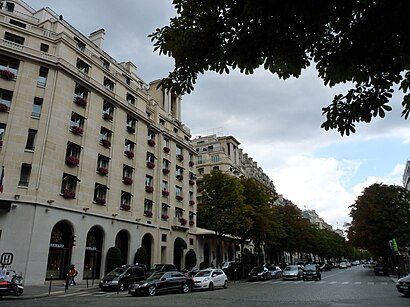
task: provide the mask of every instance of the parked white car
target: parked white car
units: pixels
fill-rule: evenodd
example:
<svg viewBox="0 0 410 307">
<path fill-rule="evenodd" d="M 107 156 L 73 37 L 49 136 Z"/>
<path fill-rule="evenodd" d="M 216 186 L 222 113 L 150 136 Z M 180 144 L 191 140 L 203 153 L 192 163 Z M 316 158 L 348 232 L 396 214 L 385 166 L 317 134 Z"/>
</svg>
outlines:
<svg viewBox="0 0 410 307">
<path fill-rule="evenodd" d="M 194 290 L 198 290 L 203 289 L 213 290 L 214 288 L 219 287 L 227 288 L 228 286 L 228 279 L 224 272 L 220 269 L 206 269 L 199 271 L 194 277 Z"/>
</svg>

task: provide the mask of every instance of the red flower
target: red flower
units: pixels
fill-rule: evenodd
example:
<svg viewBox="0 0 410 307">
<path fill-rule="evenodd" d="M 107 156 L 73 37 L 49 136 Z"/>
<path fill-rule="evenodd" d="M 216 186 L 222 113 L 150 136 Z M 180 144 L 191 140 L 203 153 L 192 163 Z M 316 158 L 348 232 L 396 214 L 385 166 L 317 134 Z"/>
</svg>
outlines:
<svg viewBox="0 0 410 307">
<path fill-rule="evenodd" d="M 75 198 L 76 194 L 75 191 L 69 190 L 70 189 L 65 189 L 62 194 L 63 197 L 66 198 Z"/>
<path fill-rule="evenodd" d="M 101 139 L 100 143 L 101 141 L 101 143 L 104 147 L 109 148 L 111 146 L 111 142 L 107 139 Z"/>
<path fill-rule="evenodd" d="M 193 200 L 189 200 L 189 204 L 192 205 L 196 204 L 195 203 L 195 201 Z"/>
<path fill-rule="evenodd" d="M 183 179 L 183 176 L 181 175 L 177 175 L 176 178 L 180 181 L 184 180 Z"/>
<path fill-rule="evenodd" d="M 4 103 L 0 103 L 0 112 L 5 112 L 9 111 L 9 107 L 5 104 Z"/>
<path fill-rule="evenodd" d="M 152 217 L 153 215 L 152 211 L 144 211 L 144 215 L 147 217 Z"/>
<path fill-rule="evenodd" d="M 113 119 L 113 118 L 111 114 L 107 113 L 103 113 L 103 119 L 108 120 L 106 121 L 111 120 Z"/>
<path fill-rule="evenodd" d="M 130 209 L 130 205 L 128 204 L 121 204 L 120 207 L 121 210 L 129 211 Z"/>
<path fill-rule="evenodd" d="M 189 166 L 192 167 L 194 166 L 194 162 L 193 161 L 189 161 Z"/>
<path fill-rule="evenodd" d="M 194 185 L 195 183 L 195 181 L 193 180 L 189 180 L 189 185 Z"/>
<path fill-rule="evenodd" d="M 164 148 L 163 146 L 163 150 L 165 153 L 169 153 L 170 152 L 170 148 L 165 146 Z"/>
<path fill-rule="evenodd" d="M 165 190 L 162 190 L 162 195 L 165 196 L 169 196 L 169 191 Z"/>
<path fill-rule="evenodd" d="M 152 147 L 155 146 L 155 140 L 154 139 L 150 139 L 146 142 L 148 142 L 148 145 Z"/>
<path fill-rule="evenodd" d="M 74 103 L 81 107 L 85 108 L 87 104 L 87 101 L 83 98 L 79 96 L 76 96 L 74 99 Z"/>
<path fill-rule="evenodd" d="M 183 155 L 179 154 L 175 157 L 180 161 L 183 161 L 184 159 Z"/>
<path fill-rule="evenodd" d="M 146 192 L 148 193 L 152 193 L 154 189 L 153 187 L 148 185 L 148 186 L 145 187 Z"/>
<path fill-rule="evenodd" d="M 181 219 L 179 220 L 182 226 L 185 226 L 187 224 L 187 220 L 183 218 L 179 218 Z"/>
<path fill-rule="evenodd" d="M 170 217 L 166 214 L 163 214 L 162 213 L 161 218 L 166 220 Z"/>
<path fill-rule="evenodd" d="M 97 167 L 97 172 L 102 175 L 104 175 L 108 174 L 108 169 L 103 167 L 99 167 L 98 169 Z"/>
<path fill-rule="evenodd" d="M 124 151 L 124 153 L 128 158 L 132 159 L 134 156 L 134 152 L 132 151 L 126 150 L 128 151 Z"/>
<path fill-rule="evenodd" d="M 65 162 L 68 166 L 73 167 L 78 165 L 79 163 L 79 158 L 74 156 L 67 156 L 65 160 Z"/>
<path fill-rule="evenodd" d="M 183 199 L 184 198 L 180 195 L 176 195 L 176 197 L 175 197 L 177 201 L 182 201 Z"/>
<path fill-rule="evenodd" d="M 153 169 L 155 166 L 154 162 L 149 161 L 148 160 L 146 164 L 148 168 Z"/>
<path fill-rule="evenodd" d="M 164 174 L 167 174 L 171 171 L 169 169 L 165 168 L 163 168 L 162 171 Z"/>
<path fill-rule="evenodd" d="M 9 80 L 13 80 L 15 78 L 15 74 L 12 72 L 8 70 L 0 70 L 0 76 L 5 79 Z"/>
<path fill-rule="evenodd" d="M 106 202 L 107 201 L 103 198 L 96 197 L 94 200 L 97 204 L 105 204 Z"/>
<path fill-rule="evenodd" d="M 81 127 L 77 126 L 71 126 L 70 128 L 71 132 L 72 132 L 77 135 L 82 135 L 84 131 Z"/>
<path fill-rule="evenodd" d="M 133 183 L 133 179 L 130 177 L 123 177 L 122 181 L 123 181 L 124 184 L 129 185 Z"/>
</svg>

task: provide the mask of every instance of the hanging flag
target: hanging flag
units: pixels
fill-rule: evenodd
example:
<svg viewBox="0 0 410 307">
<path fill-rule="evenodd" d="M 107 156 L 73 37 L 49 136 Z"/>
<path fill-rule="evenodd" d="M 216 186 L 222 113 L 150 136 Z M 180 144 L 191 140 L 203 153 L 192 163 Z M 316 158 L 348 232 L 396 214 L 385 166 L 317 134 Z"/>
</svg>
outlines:
<svg viewBox="0 0 410 307">
<path fill-rule="evenodd" d="M 0 179 L 0 193 L 3 193 L 3 189 L 4 177 L 4 166 L 2 166 L 2 171 Z"/>
</svg>

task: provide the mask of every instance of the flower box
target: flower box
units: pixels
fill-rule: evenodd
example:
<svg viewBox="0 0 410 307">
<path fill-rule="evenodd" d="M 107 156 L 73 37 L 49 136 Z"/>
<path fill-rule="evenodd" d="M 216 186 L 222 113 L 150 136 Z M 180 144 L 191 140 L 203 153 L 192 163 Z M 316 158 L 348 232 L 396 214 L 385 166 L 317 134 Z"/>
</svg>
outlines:
<svg viewBox="0 0 410 307">
<path fill-rule="evenodd" d="M 124 153 L 128 158 L 132 159 L 134 156 L 134 152 L 132 151 L 126 150 L 128 151 L 124 151 Z"/>
<path fill-rule="evenodd" d="M 107 148 L 110 148 L 111 146 L 111 142 L 107 139 L 101 139 L 100 142 L 102 145 L 103 146 Z"/>
<path fill-rule="evenodd" d="M 165 196 L 169 196 L 169 191 L 165 190 L 162 190 L 162 195 Z"/>
<path fill-rule="evenodd" d="M 146 187 L 145 185 L 145 191 L 148 193 L 152 193 L 154 189 L 152 186 L 147 185 Z"/>
<path fill-rule="evenodd" d="M 194 205 L 195 203 L 195 201 L 193 200 L 189 200 L 189 205 Z"/>
<path fill-rule="evenodd" d="M 179 220 L 181 225 L 184 226 L 187 224 L 187 220 L 183 218 L 179 218 L 181 219 Z"/>
<path fill-rule="evenodd" d="M 155 147 L 155 140 L 151 139 L 150 138 L 147 142 L 149 146 L 153 147 L 154 145 Z"/>
<path fill-rule="evenodd" d="M 135 128 L 131 126 L 127 126 L 127 128 L 126 128 L 129 133 L 134 133 L 135 132 Z"/>
<path fill-rule="evenodd" d="M 166 214 L 162 214 L 161 217 L 162 219 L 166 220 L 170 217 Z"/>
<path fill-rule="evenodd" d="M 75 191 L 70 190 L 66 189 L 62 192 L 62 196 L 65 198 L 70 199 L 75 198 L 76 194 Z"/>
<path fill-rule="evenodd" d="M 15 78 L 15 74 L 12 72 L 8 70 L 0 70 L 0 76 L 4 79 L 9 80 L 13 80 Z"/>
<path fill-rule="evenodd" d="M 122 182 L 127 185 L 131 185 L 133 183 L 133 179 L 130 177 L 123 177 Z"/>
<path fill-rule="evenodd" d="M 100 204 L 102 205 L 106 203 L 106 200 L 103 198 L 97 197 L 94 199 L 95 203 Z"/>
<path fill-rule="evenodd" d="M 196 223 L 192 220 L 190 220 L 189 223 L 190 226 L 192 226 Z"/>
<path fill-rule="evenodd" d="M 147 217 L 152 217 L 153 215 L 152 211 L 144 211 L 144 215 Z"/>
<path fill-rule="evenodd" d="M 183 161 L 184 159 L 183 155 L 179 154 L 175 157 L 180 161 Z"/>
<path fill-rule="evenodd" d="M 83 98 L 79 96 L 76 96 L 73 101 L 75 104 L 83 108 L 85 108 L 87 104 L 87 101 Z"/>
<path fill-rule="evenodd" d="M 181 175 L 177 175 L 176 178 L 177 179 L 180 181 L 184 180 L 183 179 L 183 176 Z"/>
<path fill-rule="evenodd" d="M 162 171 L 164 174 L 169 174 L 170 170 L 166 168 L 163 168 Z"/>
<path fill-rule="evenodd" d="M 175 197 L 177 201 L 182 201 L 183 199 L 184 198 L 180 195 L 176 195 L 176 197 Z"/>
<path fill-rule="evenodd" d="M 0 112 L 8 112 L 9 110 L 9 106 L 5 105 L 7 104 L 1 103 L 0 104 Z"/>
<path fill-rule="evenodd" d="M 71 126 L 70 128 L 71 132 L 77 135 L 82 135 L 84 131 L 81 127 L 77 126 Z"/>
<path fill-rule="evenodd" d="M 146 164 L 149 169 L 153 169 L 155 166 L 154 162 L 148 161 L 147 160 Z"/>
<path fill-rule="evenodd" d="M 67 165 L 71 167 L 78 166 L 79 164 L 79 158 L 74 156 L 67 156 L 65 159 L 66 166 Z"/>
<path fill-rule="evenodd" d="M 103 113 L 102 117 L 104 118 L 102 119 L 109 121 L 113 119 L 112 115 L 108 113 Z"/>
<path fill-rule="evenodd" d="M 195 183 L 195 181 L 193 180 L 189 180 L 189 185 L 194 185 Z"/>
<path fill-rule="evenodd" d="M 197 190 L 197 192 L 201 193 L 205 190 L 201 187 L 198 187 Z"/>
<path fill-rule="evenodd" d="M 107 175 L 108 173 L 108 169 L 103 167 L 99 167 L 98 169 L 97 167 L 97 172 L 102 175 Z"/>
<path fill-rule="evenodd" d="M 194 166 L 194 162 L 193 161 L 189 161 L 189 166 L 192 167 Z"/>
<path fill-rule="evenodd" d="M 170 148 L 165 146 L 164 148 L 163 146 L 163 150 L 165 153 L 169 153 L 170 152 Z"/>
<path fill-rule="evenodd" d="M 128 204 L 121 204 L 120 206 L 120 210 L 129 211 L 130 211 L 130 205 Z"/>
</svg>

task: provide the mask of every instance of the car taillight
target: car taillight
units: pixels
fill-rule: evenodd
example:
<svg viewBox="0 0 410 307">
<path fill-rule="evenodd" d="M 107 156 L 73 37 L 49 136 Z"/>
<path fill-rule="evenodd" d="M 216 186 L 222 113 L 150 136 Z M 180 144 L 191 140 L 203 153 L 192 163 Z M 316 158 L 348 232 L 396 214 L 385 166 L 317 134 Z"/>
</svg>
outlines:
<svg viewBox="0 0 410 307">
<path fill-rule="evenodd" d="M 4 286 L 9 285 L 9 282 L 3 281 L 5 282 L 0 282 L 0 286 Z"/>
</svg>

